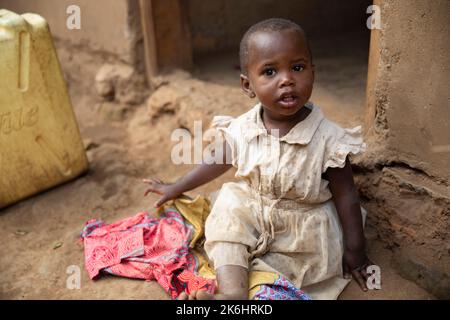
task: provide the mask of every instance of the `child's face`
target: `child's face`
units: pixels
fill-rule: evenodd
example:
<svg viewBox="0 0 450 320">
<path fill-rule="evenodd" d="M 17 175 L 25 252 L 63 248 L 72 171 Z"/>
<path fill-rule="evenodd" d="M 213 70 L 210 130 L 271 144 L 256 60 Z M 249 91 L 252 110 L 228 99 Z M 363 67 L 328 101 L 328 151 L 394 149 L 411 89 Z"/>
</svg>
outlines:
<svg viewBox="0 0 450 320">
<path fill-rule="evenodd" d="M 311 95 L 314 81 L 314 65 L 312 64 L 305 37 L 299 31 L 290 29 L 274 32 L 259 32 L 253 35 L 250 40 L 249 46 L 247 70 L 247 75 L 241 75 L 241 82 L 243 90 L 252 98 L 255 94 L 264 107 L 272 114 L 281 117 L 279 118 L 288 117 L 297 113 L 308 101 Z"/>
</svg>

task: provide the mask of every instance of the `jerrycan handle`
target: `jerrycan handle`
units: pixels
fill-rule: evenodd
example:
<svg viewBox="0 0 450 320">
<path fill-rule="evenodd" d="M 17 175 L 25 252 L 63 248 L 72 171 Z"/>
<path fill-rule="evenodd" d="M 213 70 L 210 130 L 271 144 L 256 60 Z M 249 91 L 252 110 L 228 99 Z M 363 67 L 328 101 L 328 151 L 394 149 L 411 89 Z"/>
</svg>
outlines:
<svg viewBox="0 0 450 320">
<path fill-rule="evenodd" d="M 29 84 L 30 62 L 30 34 L 24 30 L 19 33 L 19 63 L 18 74 L 18 88 L 24 92 L 28 90 Z"/>
</svg>

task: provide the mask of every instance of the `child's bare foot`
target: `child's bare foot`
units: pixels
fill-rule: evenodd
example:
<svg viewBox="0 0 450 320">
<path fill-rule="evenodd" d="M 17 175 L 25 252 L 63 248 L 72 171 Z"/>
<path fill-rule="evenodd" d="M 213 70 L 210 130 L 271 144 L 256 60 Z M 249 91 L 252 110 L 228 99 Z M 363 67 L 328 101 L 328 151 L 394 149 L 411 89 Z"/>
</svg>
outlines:
<svg viewBox="0 0 450 320">
<path fill-rule="evenodd" d="M 203 291 L 195 291 L 188 295 L 188 294 L 184 292 L 179 295 L 178 300 L 238 300 L 243 298 L 239 296 L 238 296 L 223 294 L 213 294 Z"/>
<path fill-rule="evenodd" d="M 221 298 L 216 297 L 219 295 L 215 295 L 204 291 L 195 291 L 188 295 L 187 293 L 183 292 L 179 295 L 178 300 L 217 300 Z"/>
<path fill-rule="evenodd" d="M 248 273 L 246 268 L 240 266 L 230 265 L 226 265 L 217 269 L 217 273 L 219 292 L 214 294 L 203 291 L 194 291 L 189 295 L 184 292 L 179 295 L 178 300 L 244 300 L 248 299 Z"/>
</svg>

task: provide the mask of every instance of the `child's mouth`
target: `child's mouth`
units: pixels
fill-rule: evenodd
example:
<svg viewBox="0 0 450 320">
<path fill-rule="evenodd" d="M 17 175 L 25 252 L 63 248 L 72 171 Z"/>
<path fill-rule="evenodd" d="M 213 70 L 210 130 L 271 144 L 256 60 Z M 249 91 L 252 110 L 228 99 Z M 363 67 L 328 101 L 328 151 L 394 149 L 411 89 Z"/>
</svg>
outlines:
<svg viewBox="0 0 450 320">
<path fill-rule="evenodd" d="M 288 95 L 283 95 L 279 100 L 280 104 L 285 108 L 291 108 L 296 106 L 298 102 L 298 97 L 294 95 L 290 94 L 286 94 Z"/>
</svg>

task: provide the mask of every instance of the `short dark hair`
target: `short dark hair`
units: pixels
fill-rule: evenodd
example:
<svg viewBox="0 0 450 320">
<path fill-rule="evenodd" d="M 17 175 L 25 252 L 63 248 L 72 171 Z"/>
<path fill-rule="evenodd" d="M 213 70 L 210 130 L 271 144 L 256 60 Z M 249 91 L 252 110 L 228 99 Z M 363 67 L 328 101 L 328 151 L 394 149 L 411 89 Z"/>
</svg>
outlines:
<svg viewBox="0 0 450 320">
<path fill-rule="evenodd" d="M 290 29 L 298 31 L 305 36 L 310 57 L 312 63 L 312 54 L 309 43 L 307 39 L 306 34 L 302 28 L 296 23 L 286 19 L 278 18 L 272 18 L 270 19 L 264 20 L 253 25 L 248 29 L 241 40 L 240 45 L 239 53 L 241 73 L 246 74 L 247 72 L 249 44 L 251 38 L 255 33 L 263 31 L 277 31 L 286 30 Z"/>
</svg>

